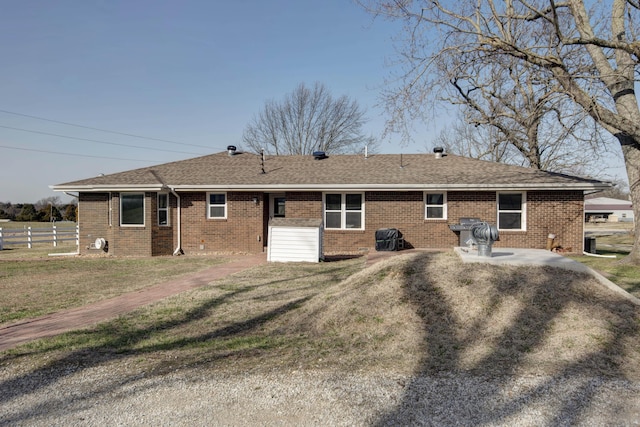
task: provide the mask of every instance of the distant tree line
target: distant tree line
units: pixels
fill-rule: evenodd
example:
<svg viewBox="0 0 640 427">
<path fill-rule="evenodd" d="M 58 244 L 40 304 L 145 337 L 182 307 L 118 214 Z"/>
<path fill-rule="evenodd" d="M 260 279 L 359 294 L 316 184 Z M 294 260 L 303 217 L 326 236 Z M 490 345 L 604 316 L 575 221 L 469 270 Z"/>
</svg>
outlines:
<svg viewBox="0 0 640 427">
<path fill-rule="evenodd" d="M 0 219 L 8 219 L 14 221 L 44 222 L 63 221 L 70 221 L 75 222 L 77 219 L 77 205 L 73 203 L 67 204 L 61 203 L 59 197 L 51 197 L 42 199 L 35 203 L 22 203 L 0 202 Z"/>
</svg>

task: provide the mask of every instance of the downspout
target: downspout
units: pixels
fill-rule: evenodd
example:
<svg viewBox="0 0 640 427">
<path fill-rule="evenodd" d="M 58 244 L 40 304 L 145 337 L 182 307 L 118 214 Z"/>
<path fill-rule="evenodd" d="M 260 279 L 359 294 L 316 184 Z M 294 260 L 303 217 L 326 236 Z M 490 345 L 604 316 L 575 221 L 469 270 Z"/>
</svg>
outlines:
<svg viewBox="0 0 640 427">
<path fill-rule="evenodd" d="M 174 189 L 169 186 L 167 186 L 171 193 L 176 197 L 177 203 L 177 246 L 173 253 L 174 256 L 178 255 L 183 254 L 181 247 L 181 198 Z"/>
<path fill-rule="evenodd" d="M 173 253 L 174 256 L 179 255 L 184 253 L 181 248 L 181 198 L 174 189 L 170 186 L 166 184 L 156 171 L 152 169 L 150 172 L 162 185 L 163 189 L 167 189 L 176 197 L 177 203 L 177 245 Z"/>
<path fill-rule="evenodd" d="M 79 255 L 80 253 L 79 229 L 79 203 L 77 204 L 78 208 L 76 220 L 77 226 L 76 230 L 77 234 L 76 235 L 76 239 L 77 247 L 75 252 L 70 254 L 71 255 Z M 64 191 L 64 194 L 76 199 L 79 201 L 79 194 L 77 195 Z M 67 255 L 65 254 L 59 254 L 62 255 Z"/>
</svg>

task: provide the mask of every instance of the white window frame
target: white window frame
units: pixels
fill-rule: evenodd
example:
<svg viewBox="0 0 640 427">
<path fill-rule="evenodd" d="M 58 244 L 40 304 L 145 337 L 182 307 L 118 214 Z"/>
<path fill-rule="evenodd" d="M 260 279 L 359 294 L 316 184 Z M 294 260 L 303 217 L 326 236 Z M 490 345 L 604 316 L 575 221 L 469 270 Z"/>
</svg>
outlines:
<svg viewBox="0 0 640 427">
<path fill-rule="evenodd" d="M 324 227 L 328 230 L 348 230 L 361 231 L 365 229 L 365 192 L 347 192 L 343 193 L 331 192 L 323 194 L 323 209 Z M 337 194 L 341 196 L 341 206 L 340 210 L 327 210 L 326 201 L 326 196 L 331 194 Z M 346 210 L 346 195 L 355 195 L 353 194 L 361 195 L 361 203 L 360 210 Z M 361 228 L 346 228 L 346 220 L 347 212 L 353 213 L 356 212 L 360 212 L 360 220 Z M 326 216 L 327 212 L 340 212 L 340 228 L 329 228 L 327 225 Z"/>
<path fill-rule="evenodd" d="M 281 217 L 286 217 L 286 196 L 285 193 L 273 193 L 269 195 L 269 207 L 270 205 L 269 212 L 270 218 Z M 279 199 L 285 199 L 284 201 L 285 205 L 285 211 L 284 215 L 280 216 L 276 216 L 276 200 Z"/>
<path fill-rule="evenodd" d="M 146 218 L 146 198 L 144 192 L 127 192 L 125 193 L 120 193 L 119 198 L 119 210 L 120 216 L 119 220 L 121 227 L 144 227 Z M 121 221 L 123 221 L 123 201 L 126 196 L 142 196 L 142 224 L 125 224 Z"/>
<path fill-rule="evenodd" d="M 510 231 L 526 231 L 526 219 L 527 193 L 523 191 L 505 191 L 496 193 L 497 225 L 499 230 Z M 500 210 L 500 195 L 504 195 L 507 194 L 521 194 L 521 208 L 518 210 Z M 521 228 L 517 229 L 513 228 L 502 228 L 500 224 L 500 214 L 504 212 L 507 213 L 520 213 L 521 219 Z"/>
<path fill-rule="evenodd" d="M 206 192 L 206 202 L 207 210 L 206 215 L 207 219 L 227 219 L 227 210 L 228 200 L 226 192 Z M 225 200 L 225 204 L 210 204 L 210 195 L 224 195 Z M 224 208 L 224 212 L 223 216 L 211 216 L 211 207 L 222 207 Z"/>
<path fill-rule="evenodd" d="M 424 193 L 424 216 L 425 220 L 447 220 L 447 191 L 429 191 Z M 443 194 L 443 205 L 430 205 L 426 202 L 428 202 L 428 194 Z M 429 207 L 440 207 L 443 209 L 443 213 L 442 217 L 428 217 L 427 211 Z"/>
<path fill-rule="evenodd" d="M 163 227 L 167 227 L 171 225 L 170 216 L 170 198 L 169 193 L 157 193 L 157 220 L 158 226 Z M 166 217 L 167 221 L 166 224 L 161 224 L 160 219 L 160 212 L 166 212 Z M 160 197 L 166 197 L 166 205 L 164 208 L 160 207 Z"/>
</svg>

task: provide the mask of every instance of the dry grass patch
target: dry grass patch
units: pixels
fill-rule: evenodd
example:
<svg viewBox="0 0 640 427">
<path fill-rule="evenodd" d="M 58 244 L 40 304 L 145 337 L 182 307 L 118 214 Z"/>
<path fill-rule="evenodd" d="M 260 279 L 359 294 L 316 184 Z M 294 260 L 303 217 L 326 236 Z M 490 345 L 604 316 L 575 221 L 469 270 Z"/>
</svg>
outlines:
<svg viewBox="0 0 640 427">
<path fill-rule="evenodd" d="M 462 263 L 454 253 L 413 253 L 399 255 L 365 269 L 363 258 L 317 264 L 270 264 L 247 270 L 198 289 L 165 300 L 98 327 L 23 346 L 6 354 L 1 363 L 4 367 L 55 366 L 108 364 L 115 372 L 159 374 L 182 368 L 237 372 L 314 369 L 353 371 L 416 373 L 465 372 L 492 375 L 526 374 L 539 375 L 581 374 L 640 379 L 640 308 L 612 293 L 586 275 L 544 267 L 509 267 Z"/>
<path fill-rule="evenodd" d="M 145 288 L 182 275 L 194 272 L 225 261 L 223 258 L 194 257 L 115 258 L 91 257 L 49 257 L 45 256 L 28 258 L 0 258 L 0 324 L 50 313 L 68 308 L 81 306 L 104 299 Z"/>
<path fill-rule="evenodd" d="M 596 373 L 614 376 L 640 377 L 640 308 L 617 296 L 588 276 L 559 269 L 544 267 L 512 267 L 477 264 L 462 265 L 443 255 L 415 275 L 409 285 L 412 300 L 418 303 L 427 328 L 424 369 L 430 372 L 444 368 L 482 373 L 509 374 L 516 373 L 525 374 Z"/>
</svg>

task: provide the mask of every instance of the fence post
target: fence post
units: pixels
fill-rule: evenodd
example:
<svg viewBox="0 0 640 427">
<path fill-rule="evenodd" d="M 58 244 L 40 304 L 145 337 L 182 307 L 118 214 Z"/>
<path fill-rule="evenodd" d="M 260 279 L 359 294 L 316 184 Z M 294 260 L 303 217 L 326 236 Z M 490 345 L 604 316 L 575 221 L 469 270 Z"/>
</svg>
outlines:
<svg viewBox="0 0 640 427">
<path fill-rule="evenodd" d="M 32 247 L 32 227 L 30 226 L 28 227 L 27 228 L 27 244 L 29 249 L 33 248 Z"/>
<path fill-rule="evenodd" d="M 76 245 L 79 249 L 79 224 L 76 224 L 76 235 L 75 233 L 76 241 Z"/>
<path fill-rule="evenodd" d="M 0 227 L 0 251 L 4 250 L 3 249 L 3 238 L 2 227 Z"/>
<path fill-rule="evenodd" d="M 57 232 L 55 222 L 52 226 L 53 242 L 53 247 L 57 247 Z"/>
</svg>

